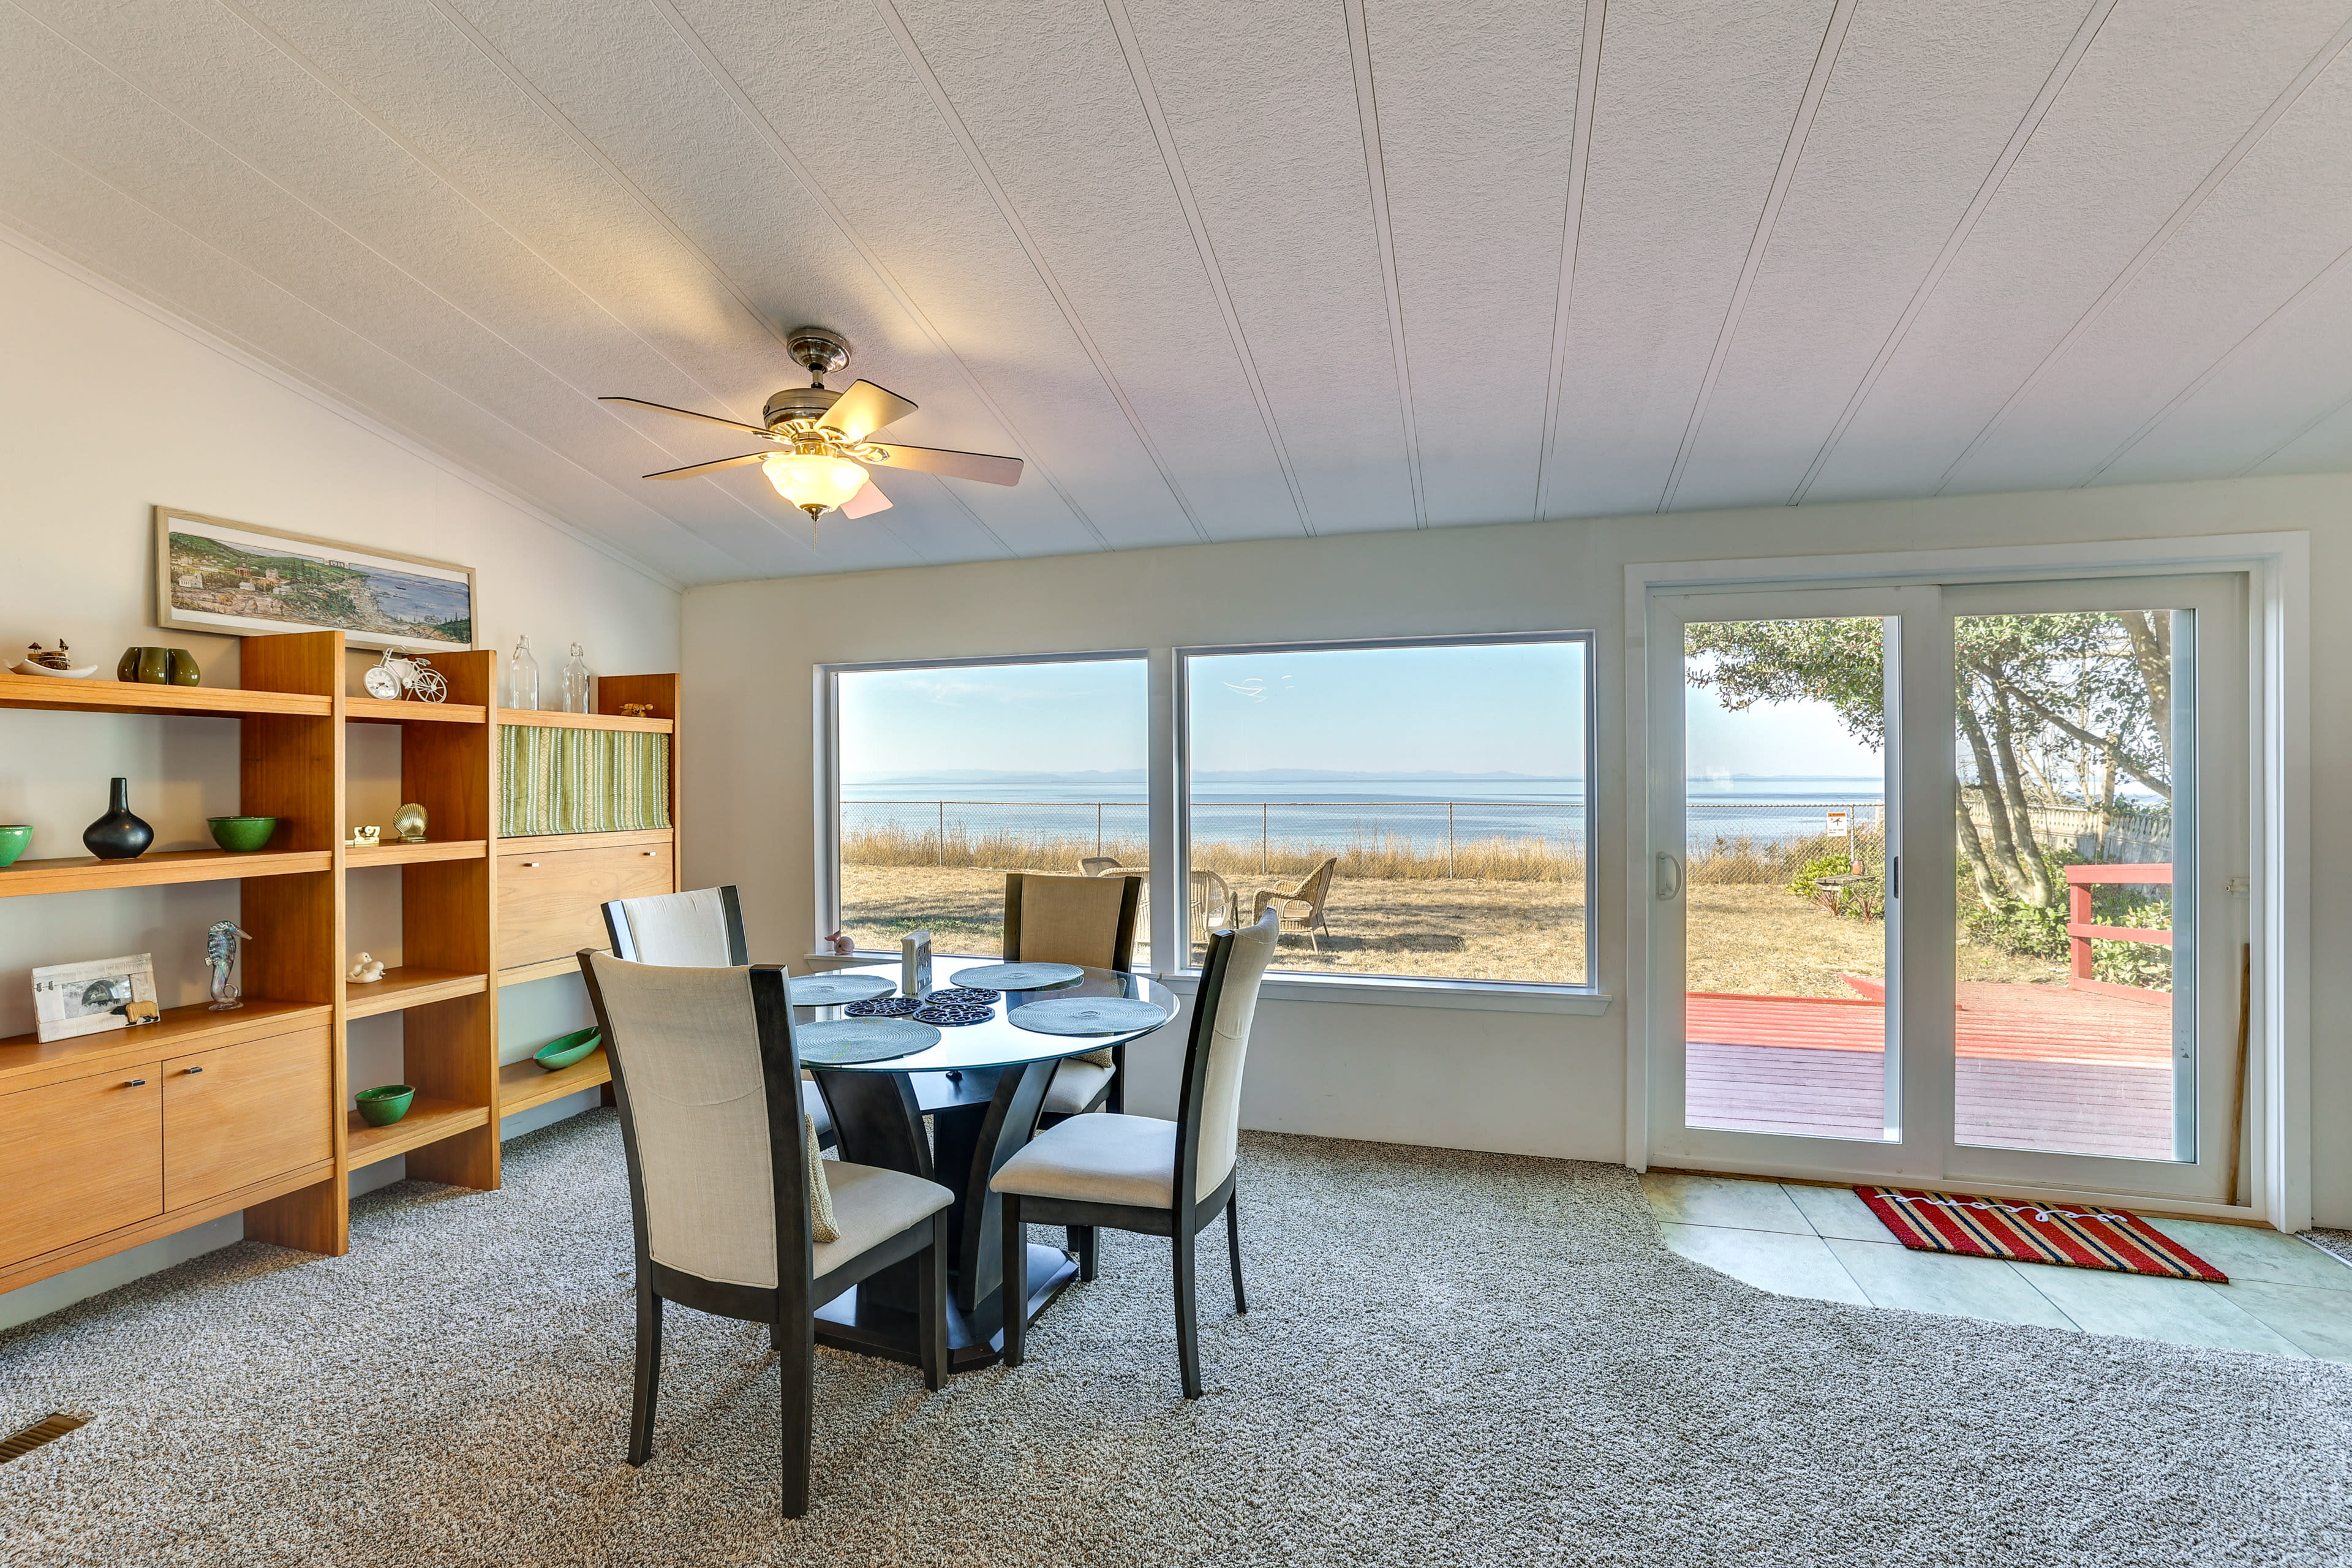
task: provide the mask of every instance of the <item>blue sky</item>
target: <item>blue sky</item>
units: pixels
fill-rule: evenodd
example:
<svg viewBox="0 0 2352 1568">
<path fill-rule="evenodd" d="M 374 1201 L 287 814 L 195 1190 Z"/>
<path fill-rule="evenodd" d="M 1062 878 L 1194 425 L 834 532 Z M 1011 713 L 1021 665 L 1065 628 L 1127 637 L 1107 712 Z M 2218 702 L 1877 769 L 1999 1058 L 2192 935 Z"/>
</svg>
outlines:
<svg viewBox="0 0 2352 1568">
<path fill-rule="evenodd" d="M 1513 773 L 1556 778 L 1581 775 L 1582 647 L 1573 643 L 1203 656 L 1191 661 L 1194 770 L 1206 773 L 1285 768 L 1381 773 Z M 1139 770 L 1146 765 L 1146 667 L 1140 659 L 845 673 L 840 679 L 841 760 L 846 779 L 967 770 L 1061 773 Z M 1693 777 L 1731 774 L 1875 776 L 1879 755 L 1847 737 L 1825 704 L 1773 704 L 1729 714 L 1706 692 L 1689 694 L 1687 757 Z"/>
</svg>

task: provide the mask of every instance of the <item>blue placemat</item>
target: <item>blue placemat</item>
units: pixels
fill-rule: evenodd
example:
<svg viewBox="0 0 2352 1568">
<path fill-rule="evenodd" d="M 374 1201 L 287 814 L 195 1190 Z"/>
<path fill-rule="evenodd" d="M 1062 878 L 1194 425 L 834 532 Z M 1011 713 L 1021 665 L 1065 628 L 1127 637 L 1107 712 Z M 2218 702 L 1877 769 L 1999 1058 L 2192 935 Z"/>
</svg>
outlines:
<svg viewBox="0 0 2352 1568">
<path fill-rule="evenodd" d="M 1044 989 L 1066 984 L 1083 979 L 1085 971 L 1076 965 L 1048 963 L 1014 963 L 979 966 L 958 971 L 950 978 L 957 986 L 994 989 L 999 991 Z"/>
<path fill-rule="evenodd" d="M 897 989 L 893 982 L 878 975 L 849 973 L 826 973 L 789 977 L 790 1002 L 796 1006 L 830 1006 L 862 1001 L 887 994 Z"/>
<path fill-rule="evenodd" d="M 1014 1008 L 1006 1016 L 1013 1025 L 1033 1032 L 1059 1036 L 1106 1036 L 1151 1028 L 1164 1022 L 1170 1015 L 1155 1004 L 1138 998 L 1110 997 L 1071 997 L 1046 1000 Z"/>
<path fill-rule="evenodd" d="M 811 1066 L 856 1065 L 919 1053 L 940 1040 L 940 1030 L 928 1025 L 903 1018 L 853 1018 L 806 1025 L 795 1030 L 803 1063 Z"/>
</svg>

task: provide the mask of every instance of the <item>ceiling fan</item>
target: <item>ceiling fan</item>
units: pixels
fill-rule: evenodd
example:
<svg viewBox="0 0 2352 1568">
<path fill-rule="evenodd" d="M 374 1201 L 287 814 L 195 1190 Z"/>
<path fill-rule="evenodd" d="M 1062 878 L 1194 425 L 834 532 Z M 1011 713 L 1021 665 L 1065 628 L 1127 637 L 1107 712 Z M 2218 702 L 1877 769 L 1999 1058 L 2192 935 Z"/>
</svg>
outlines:
<svg viewBox="0 0 2352 1568">
<path fill-rule="evenodd" d="M 633 397 L 604 395 L 598 401 L 623 404 L 723 426 L 772 443 L 770 448 L 643 476 L 650 479 L 688 479 L 745 464 L 761 463 L 777 492 L 814 520 L 832 508 L 853 519 L 887 509 L 893 504 L 871 480 L 865 465 L 907 468 L 1009 486 L 1017 485 L 1024 465 L 1019 458 L 926 447 L 867 438 L 916 411 L 918 405 L 862 378 L 839 394 L 824 387 L 824 376 L 848 364 L 851 346 L 839 333 L 807 326 L 790 333 L 786 344 L 793 359 L 812 372 L 809 387 L 787 387 L 770 396 L 763 410 L 766 428 Z"/>
</svg>

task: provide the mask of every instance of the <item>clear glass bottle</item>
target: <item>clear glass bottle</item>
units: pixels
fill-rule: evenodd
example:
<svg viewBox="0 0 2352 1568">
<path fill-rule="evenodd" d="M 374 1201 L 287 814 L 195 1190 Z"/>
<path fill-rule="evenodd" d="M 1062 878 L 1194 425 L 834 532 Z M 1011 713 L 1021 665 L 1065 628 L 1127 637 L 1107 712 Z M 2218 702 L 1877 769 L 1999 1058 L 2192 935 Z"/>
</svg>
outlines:
<svg viewBox="0 0 2352 1568">
<path fill-rule="evenodd" d="M 573 642 L 570 648 L 571 656 L 563 673 L 562 696 L 562 711 L 584 714 L 592 711 L 593 679 L 581 644 Z"/>
<path fill-rule="evenodd" d="M 535 710 L 539 709 L 539 672 L 536 661 L 530 652 L 527 636 L 520 637 L 515 650 L 509 659 L 507 706 L 514 710 Z"/>
</svg>

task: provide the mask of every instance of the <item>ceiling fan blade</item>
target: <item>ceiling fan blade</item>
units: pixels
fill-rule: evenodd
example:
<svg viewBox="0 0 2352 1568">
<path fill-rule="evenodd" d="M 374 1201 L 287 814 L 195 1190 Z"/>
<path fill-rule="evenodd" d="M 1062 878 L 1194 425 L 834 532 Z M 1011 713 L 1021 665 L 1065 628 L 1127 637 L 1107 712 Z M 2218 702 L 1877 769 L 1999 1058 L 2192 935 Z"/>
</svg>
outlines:
<svg viewBox="0 0 2352 1568">
<path fill-rule="evenodd" d="M 879 442 L 884 456 L 874 460 L 882 465 L 1011 486 L 1018 484 L 1024 464 L 1019 458 Z"/>
<path fill-rule="evenodd" d="M 646 479 L 682 479 L 698 477 L 747 463 L 759 462 L 774 454 L 767 451 L 748 454 L 646 475 Z"/>
<path fill-rule="evenodd" d="M 890 508 L 894 503 L 869 479 L 860 489 L 838 508 L 842 515 L 848 518 L 858 518 Z"/>
<path fill-rule="evenodd" d="M 840 431 L 846 439 L 856 441 L 915 412 L 918 405 L 862 378 L 842 393 L 821 418 L 823 424 Z"/>
<path fill-rule="evenodd" d="M 607 395 L 599 397 L 599 401 L 622 404 L 714 424 L 764 437 L 768 433 L 765 429 L 730 419 L 626 396 Z"/>
</svg>

